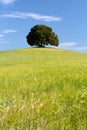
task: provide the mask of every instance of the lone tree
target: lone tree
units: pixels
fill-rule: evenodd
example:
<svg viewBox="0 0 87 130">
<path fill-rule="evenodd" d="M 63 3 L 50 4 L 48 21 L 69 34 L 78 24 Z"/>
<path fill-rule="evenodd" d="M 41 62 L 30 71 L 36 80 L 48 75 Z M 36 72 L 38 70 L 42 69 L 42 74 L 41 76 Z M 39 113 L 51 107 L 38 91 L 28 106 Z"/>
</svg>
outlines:
<svg viewBox="0 0 87 130">
<path fill-rule="evenodd" d="M 31 28 L 31 30 L 26 37 L 27 41 L 29 45 L 34 46 L 34 45 L 40 47 L 45 47 L 45 45 L 51 45 L 58 46 L 59 44 L 59 40 L 57 36 L 53 31 L 52 33 L 52 28 L 49 27 L 45 25 L 35 25 L 35 26 Z"/>
</svg>

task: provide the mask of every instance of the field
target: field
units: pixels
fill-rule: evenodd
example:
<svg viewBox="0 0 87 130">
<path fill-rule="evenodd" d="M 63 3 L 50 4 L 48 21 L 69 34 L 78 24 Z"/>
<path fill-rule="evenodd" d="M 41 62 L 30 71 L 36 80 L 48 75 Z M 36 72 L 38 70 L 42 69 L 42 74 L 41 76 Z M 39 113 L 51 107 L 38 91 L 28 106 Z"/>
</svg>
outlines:
<svg viewBox="0 0 87 130">
<path fill-rule="evenodd" d="M 53 49 L 49 48 L 33 48 L 29 49 L 24 49 L 8 51 L 0 52 L 0 130 L 87 130 L 87 55 L 85 54 L 78 53 L 64 50 Z"/>
</svg>

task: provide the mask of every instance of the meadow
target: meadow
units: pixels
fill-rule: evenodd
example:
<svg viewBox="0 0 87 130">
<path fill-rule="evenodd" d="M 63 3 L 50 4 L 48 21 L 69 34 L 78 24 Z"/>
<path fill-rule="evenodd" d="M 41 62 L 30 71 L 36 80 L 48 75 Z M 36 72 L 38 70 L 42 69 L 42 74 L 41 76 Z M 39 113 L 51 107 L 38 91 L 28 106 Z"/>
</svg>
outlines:
<svg viewBox="0 0 87 130">
<path fill-rule="evenodd" d="M 25 49 L 15 50 L 0 52 L 0 130 L 87 130 L 87 54 L 83 54 L 75 52 L 64 50 L 48 48 L 31 48 L 29 49 Z"/>
</svg>

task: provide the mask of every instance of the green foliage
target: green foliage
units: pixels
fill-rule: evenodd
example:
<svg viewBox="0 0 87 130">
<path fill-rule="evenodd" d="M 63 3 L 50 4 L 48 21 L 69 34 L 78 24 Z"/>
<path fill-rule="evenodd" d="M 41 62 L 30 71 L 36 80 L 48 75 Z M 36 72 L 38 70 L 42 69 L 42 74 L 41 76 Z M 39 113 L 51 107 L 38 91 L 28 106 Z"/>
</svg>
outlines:
<svg viewBox="0 0 87 130">
<path fill-rule="evenodd" d="M 47 45 L 51 44 L 50 45 L 58 46 L 59 45 L 59 41 L 57 36 L 53 31 L 52 33 L 52 29 L 49 27 L 45 25 L 36 25 L 32 28 L 31 29 L 31 30 L 26 37 L 28 44 L 32 46 L 37 45 L 35 46 L 41 47 Z"/>
<path fill-rule="evenodd" d="M 44 49 L 37 48 L 34 48 L 30 49 L 25 49 L 12 51 L 8 51 L 1 53 L 0 54 L 0 129 L 3 130 L 86 130 L 87 128 L 87 55 L 68 51 L 53 49 L 42 48 Z"/>
</svg>

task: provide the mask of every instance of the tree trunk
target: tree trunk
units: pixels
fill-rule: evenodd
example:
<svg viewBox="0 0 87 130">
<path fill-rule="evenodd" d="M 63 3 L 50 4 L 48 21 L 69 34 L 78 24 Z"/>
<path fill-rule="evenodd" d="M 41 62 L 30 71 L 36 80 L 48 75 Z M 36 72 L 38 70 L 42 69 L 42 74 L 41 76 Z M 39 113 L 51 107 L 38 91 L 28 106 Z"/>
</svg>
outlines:
<svg viewBox="0 0 87 130">
<path fill-rule="evenodd" d="M 40 47 L 45 47 L 45 45 L 43 45 L 42 41 L 39 46 Z"/>
</svg>

